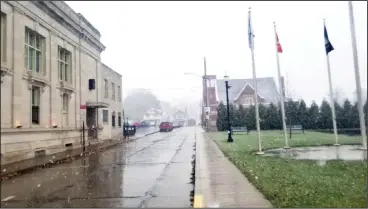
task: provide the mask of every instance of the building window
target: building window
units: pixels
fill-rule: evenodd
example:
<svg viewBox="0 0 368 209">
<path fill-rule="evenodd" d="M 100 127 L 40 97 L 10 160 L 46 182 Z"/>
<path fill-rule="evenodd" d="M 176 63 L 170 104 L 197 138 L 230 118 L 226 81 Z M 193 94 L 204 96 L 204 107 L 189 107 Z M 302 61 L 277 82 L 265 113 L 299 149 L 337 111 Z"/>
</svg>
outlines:
<svg viewBox="0 0 368 209">
<path fill-rule="evenodd" d="M 31 94 L 32 100 L 32 119 L 32 124 L 40 124 L 40 88 L 35 86 L 33 86 L 32 89 L 32 96 Z"/>
<path fill-rule="evenodd" d="M 71 83 L 71 74 L 72 76 L 71 69 L 71 53 L 67 50 L 59 46 L 58 49 L 58 70 L 59 80 Z"/>
<path fill-rule="evenodd" d="M 112 115 L 112 127 L 115 127 L 115 113 L 113 110 Z"/>
<path fill-rule="evenodd" d="M 121 127 L 121 112 L 118 112 L 118 127 Z"/>
<path fill-rule="evenodd" d="M 252 105 L 254 102 L 253 97 L 251 96 L 246 96 L 244 99 L 244 105 Z"/>
<path fill-rule="evenodd" d="M 108 83 L 107 79 L 104 79 L 104 91 L 105 89 L 104 94 L 104 98 L 108 98 Z"/>
<path fill-rule="evenodd" d="M 7 61 L 6 60 L 6 14 L 2 12 L 1 13 L 1 41 L 0 45 L 1 49 L 1 62 Z"/>
<path fill-rule="evenodd" d="M 113 83 L 111 83 L 112 91 L 112 100 L 115 100 L 115 84 Z"/>
<path fill-rule="evenodd" d="M 118 84 L 117 89 L 118 87 L 118 102 L 121 102 L 121 88 Z"/>
<path fill-rule="evenodd" d="M 108 110 L 103 110 L 103 121 L 104 123 L 108 123 Z"/>
<path fill-rule="evenodd" d="M 65 93 L 63 95 L 63 100 L 62 98 L 63 102 L 63 109 L 64 113 L 67 113 L 68 112 L 69 100 L 69 95 Z"/>
<path fill-rule="evenodd" d="M 39 73 L 43 72 L 44 64 L 44 46 L 45 38 L 33 31 L 26 27 L 25 32 L 25 66 L 29 71 L 33 71 L 34 72 Z"/>
</svg>

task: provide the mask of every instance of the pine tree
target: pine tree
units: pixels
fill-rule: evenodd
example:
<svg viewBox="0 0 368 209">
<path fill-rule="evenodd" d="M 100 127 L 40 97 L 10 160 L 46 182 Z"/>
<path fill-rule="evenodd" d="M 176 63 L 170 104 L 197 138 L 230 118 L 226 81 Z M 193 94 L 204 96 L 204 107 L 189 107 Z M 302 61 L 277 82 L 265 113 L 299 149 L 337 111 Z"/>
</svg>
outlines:
<svg viewBox="0 0 368 209">
<path fill-rule="evenodd" d="M 282 118 L 280 114 L 281 113 L 278 109 L 277 106 L 272 103 L 271 103 L 267 109 L 267 118 L 268 128 L 272 130 L 277 129 L 282 129 Z"/>
<path fill-rule="evenodd" d="M 237 107 L 236 116 L 237 126 L 243 127 L 246 126 L 247 109 L 246 108 L 245 109 L 243 105 L 239 105 L 238 109 Z"/>
<path fill-rule="evenodd" d="M 246 119 L 246 126 L 248 129 L 249 130 L 255 130 L 256 128 L 256 124 L 255 111 L 255 107 L 256 106 L 252 105 L 248 108 Z"/>
<path fill-rule="evenodd" d="M 351 102 L 347 99 L 346 99 L 343 104 L 342 111 L 342 116 L 337 118 L 342 121 L 339 121 L 339 125 L 340 123 L 342 128 L 353 128 L 354 125 L 353 124 L 351 120 L 353 114 L 352 111 L 352 106 Z"/>
<path fill-rule="evenodd" d="M 339 105 L 337 101 L 335 101 L 334 104 L 335 109 L 336 121 L 337 129 L 341 129 L 344 128 L 343 119 L 344 121 L 344 113 L 343 108 Z"/>
<path fill-rule="evenodd" d="M 259 104 L 259 110 L 260 126 L 261 130 L 268 130 L 269 128 L 268 120 L 267 115 L 267 111 L 266 107 L 262 104 Z"/>
<path fill-rule="evenodd" d="M 227 130 L 226 122 L 227 123 L 226 107 L 223 102 L 219 102 L 221 103 L 219 104 L 217 112 L 218 112 L 216 124 L 218 131 L 223 131 Z"/>
<path fill-rule="evenodd" d="M 360 128 L 359 113 L 358 108 L 358 104 L 359 103 L 355 102 L 352 108 L 352 114 L 350 119 L 349 120 L 351 121 L 351 125 L 352 127 L 350 128 Z"/>
<path fill-rule="evenodd" d="M 307 119 L 308 115 L 307 116 L 308 110 L 306 104 L 304 100 L 301 100 L 299 104 L 298 111 L 299 120 L 301 125 L 305 128 L 306 124 L 307 126 L 308 120 L 307 122 L 308 118 Z"/>
<path fill-rule="evenodd" d="M 308 129 L 318 129 L 319 124 L 319 107 L 315 101 L 313 101 L 309 109 L 308 108 L 307 119 L 307 124 L 305 128 Z"/>
<path fill-rule="evenodd" d="M 321 129 L 331 129 L 333 128 L 332 121 L 332 117 L 331 108 L 328 102 L 324 99 L 322 102 L 320 109 L 319 126 L 318 128 Z"/>
<path fill-rule="evenodd" d="M 235 105 L 234 104 L 230 104 L 229 108 L 230 114 L 230 126 L 233 127 L 238 126 L 236 119 L 237 119 L 236 115 L 237 109 Z M 226 127 L 228 126 L 227 124 L 227 120 L 226 121 Z M 227 116 L 226 118 L 227 119 Z"/>
<path fill-rule="evenodd" d="M 285 108 L 286 120 L 286 124 L 289 125 L 300 125 L 300 122 L 298 116 L 298 110 L 299 102 L 294 102 L 296 101 L 288 100 L 290 101 L 286 102 Z"/>
</svg>

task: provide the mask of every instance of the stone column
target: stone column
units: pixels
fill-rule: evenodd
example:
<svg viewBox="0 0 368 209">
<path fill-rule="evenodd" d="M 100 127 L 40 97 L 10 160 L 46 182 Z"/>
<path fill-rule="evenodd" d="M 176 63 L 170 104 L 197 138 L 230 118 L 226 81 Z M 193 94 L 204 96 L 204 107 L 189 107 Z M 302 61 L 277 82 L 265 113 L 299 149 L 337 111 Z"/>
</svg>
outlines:
<svg viewBox="0 0 368 209">
<path fill-rule="evenodd" d="M 22 79 L 22 75 L 26 72 L 24 60 L 24 42 L 25 26 L 23 20 L 23 13 L 15 7 L 13 7 L 13 61 L 14 71 L 13 78 L 13 112 L 12 110 L 13 118 L 13 128 L 15 128 L 18 122 L 24 127 L 29 128 L 31 121 L 30 117 L 31 113 L 30 108 L 30 102 L 28 94 L 30 90 L 27 88 L 28 82 Z"/>
</svg>

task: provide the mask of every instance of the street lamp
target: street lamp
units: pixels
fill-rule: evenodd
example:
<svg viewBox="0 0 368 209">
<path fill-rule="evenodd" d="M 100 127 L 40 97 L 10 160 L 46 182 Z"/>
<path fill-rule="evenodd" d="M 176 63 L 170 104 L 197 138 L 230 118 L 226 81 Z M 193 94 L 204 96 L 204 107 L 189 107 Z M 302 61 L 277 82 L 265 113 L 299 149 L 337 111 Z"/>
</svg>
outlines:
<svg viewBox="0 0 368 209">
<path fill-rule="evenodd" d="M 228 130 L 228 137 L 227 142 L 233 142 L 233 140 L 231 132 L 230 114 L 230 111 L 229 106 L 230 108 L 229 100 L 228 91 L 231 87 L 228 83 L 229 76 L 225 75 L 224 77 L 225 83 L 226 92 L 227 108 L 227 114 Z"/>
</svg>

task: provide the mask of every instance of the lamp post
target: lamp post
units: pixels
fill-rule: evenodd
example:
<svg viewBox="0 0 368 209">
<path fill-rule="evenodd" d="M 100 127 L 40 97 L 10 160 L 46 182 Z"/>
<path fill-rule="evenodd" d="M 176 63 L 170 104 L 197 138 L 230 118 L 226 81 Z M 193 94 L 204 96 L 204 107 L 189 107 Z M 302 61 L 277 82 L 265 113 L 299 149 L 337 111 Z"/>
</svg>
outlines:
<svg viewBox="0 0 368 209">
<path fill-rule="evenodd" d="M 228 137 L 227 142 L 233 142 L 233 140 L 231 132 L 230 113 L 230 109 L 229 108 L 230 106 L 229 101 L 228 90 L 232 87 L 228 84 L 228 80 L 229 76 L 224 76 L 226 92 L 227 108 L 227 114 L 228 130 Z"/>
</svg>

